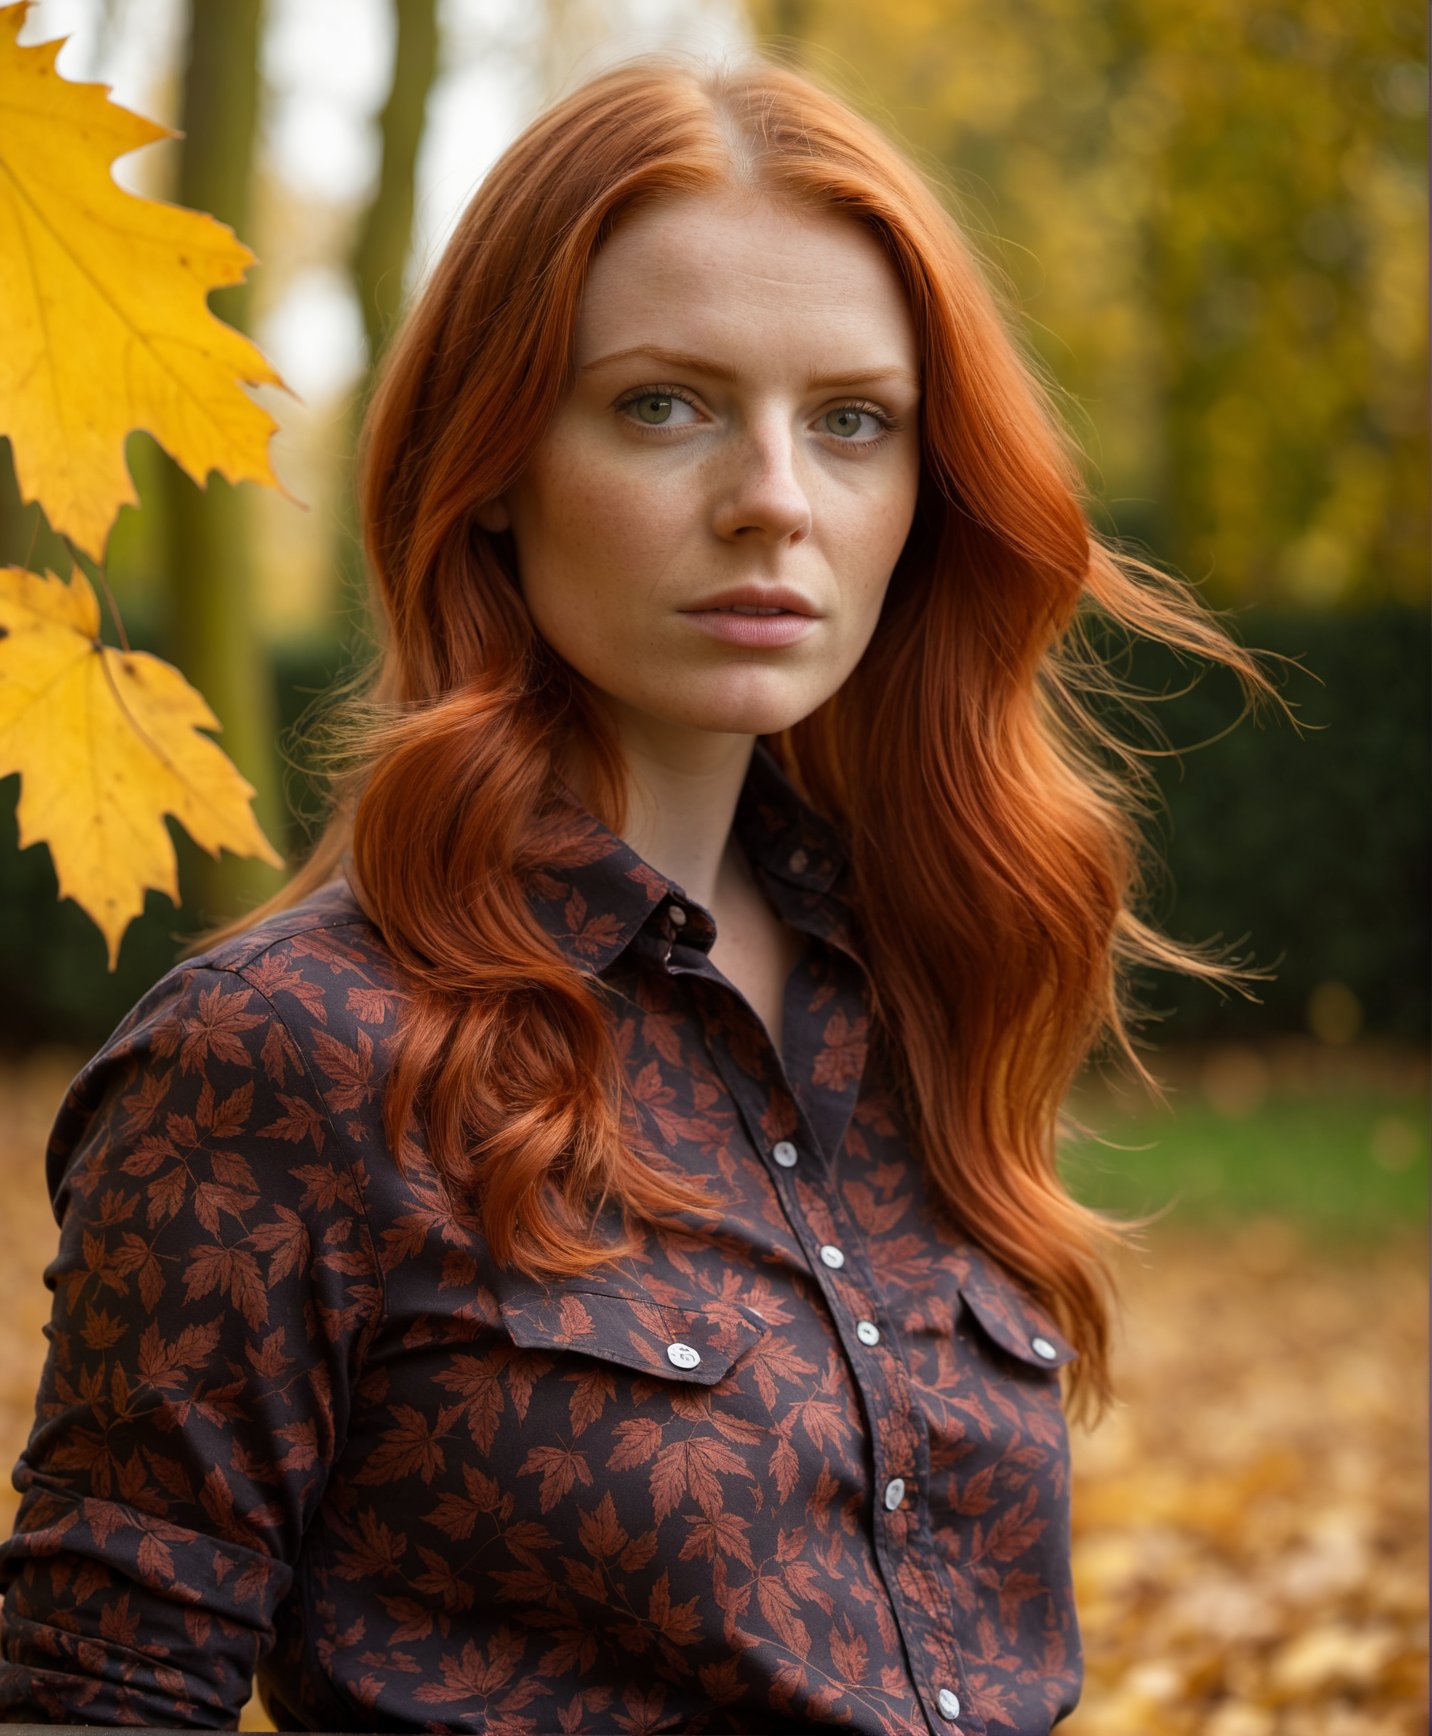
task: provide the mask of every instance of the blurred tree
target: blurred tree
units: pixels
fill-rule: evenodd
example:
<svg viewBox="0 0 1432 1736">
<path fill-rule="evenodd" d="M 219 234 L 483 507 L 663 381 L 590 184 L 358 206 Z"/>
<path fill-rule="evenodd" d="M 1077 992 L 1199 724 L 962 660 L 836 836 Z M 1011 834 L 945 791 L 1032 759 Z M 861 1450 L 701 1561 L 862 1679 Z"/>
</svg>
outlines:
<svg viewBox="0 0 1432 1736">
<path fill-rule="evenodd" d="M 255 603 L 246 498 L 215 473 L 201 491 L 170 461 L 160 471 L 168 533 L 166 639 L 169 656 L 205 695 L 221 723 L 224 748 L 256 790 L 255 809 L 260 825 L 274 839 L 284 836 L 275 709 L 269 652 Z M 211 212 L 243 238 L 248 230 L 251 165 L 259 91 L 258 61 L 263 0 L 191 1 L 179 123 L 182 133 L 175 200 L 184 206 Z M 276 890 L 283 874 L 256 861 L 195 855 L 189 904 L 206 924 L 233 915 Z M 247 284 L 239 284 L 216 293 L 210 302 L 216 314 L 241 330 L 247 330 Z"/>
<path fill-rule="evenodd" d="M 400 307 L 412 229 L 416 165 L 425 123 L 428 96 L 437 70 L 439 39 L 436 0 L 404 0 L 396 6 L 396 42 L 391 86 L 379 120 L 381 154 L 378 186 L 362 220 L 353 254 L 352 272 L 371 360 L 377 359 Z"/>
<path fill-rule="evenodd" d="M 425 126 L 428 99 L 438 66 L 440 42 L 436 0 L 403 0 L 395 5 L 395 45 L 390 89 L 378 121 L 381 145 L 378 182 L 358 228 L 349 267 L 363 322 L 368 362 L 355 385 L 349 402 L 347 454 L 352 455 L 374 377 L 374 369 L 402 306 L 404 278 L 411 243 L 417 161 Z M 361 539 L 356 498 L 356 472 L 347 459 L 336 512 L 330 579 L 344 598 L 361 598 L 364 591 Z"/>
<path fill-rule="evenodd" d="M 1387 2 L 1349 8 L 1335 0 L 1109 0 L 1094 8 L 1075 0 L 891 0 L 877 11 L 831 0 L 747 0 L 757 36 L 803 33 L 803 58 L 899 135 L 954 193 L 985 252 L 1010 284 L 1044 368 L 1073 396 L 1068 409 L 1117 528 L 1202 583 L 1217 606 L 1264 599 L 1321 606 L 1421 600 L 1426 584 L 1424 53 L 1420 18 Z"/>
</svg>

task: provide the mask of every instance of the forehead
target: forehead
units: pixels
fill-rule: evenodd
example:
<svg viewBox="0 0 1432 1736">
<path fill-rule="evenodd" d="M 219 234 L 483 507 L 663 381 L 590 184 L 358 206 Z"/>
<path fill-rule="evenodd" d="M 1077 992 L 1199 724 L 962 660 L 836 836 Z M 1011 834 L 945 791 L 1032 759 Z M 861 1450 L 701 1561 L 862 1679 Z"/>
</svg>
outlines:
<svg viewBox="0 0 1432 1736">
<path fill-rule="evenodd" d="M 664 198 L 625 216 L 592 263 L 576 331 L 577 363 L 639 341 L 679 347 L 764 340 L 775 346 L 798 344 L 806 355 L 855 344 L 864 362 L 884 362 L 916 369 L 916 336 L 901 277 L 873 232 L 854 218 L 741 189 Z"/>
</svg>

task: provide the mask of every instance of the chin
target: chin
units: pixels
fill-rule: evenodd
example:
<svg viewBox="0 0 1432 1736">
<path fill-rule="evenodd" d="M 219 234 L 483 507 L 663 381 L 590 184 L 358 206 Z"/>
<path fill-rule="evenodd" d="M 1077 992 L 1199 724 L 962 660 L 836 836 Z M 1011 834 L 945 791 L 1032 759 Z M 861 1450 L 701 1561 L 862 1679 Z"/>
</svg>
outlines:
<svg viewBox="0 0 1432 1736">
<path fill-rule="evenodd" d="M 749 701 L 723 704 L 694 705 L 675 711 L 657 713 L 673 727 L 682 727 L 712 733 L 746 736 L 774 735 L 790 727 L 808 715 L 813 706 L 788 700 L 783 702 L 769 700 L 757 703 Z"/>
<path fill-rule="evenodd" d="M 661 680 L 649 690 L 597 686 L 618 720 L 626 716 L 643 733 L 653 730 L 751 737 L 779 734 L 811 714 L 836 688 L 823 681 L 813 691 L 807 670 L 803 680 L 793 671 L 751 669 L 677 674 L 669 662 Z"/>
<path fill-rule="evenodd" d="M 819 707 L 841 684 L 834 670 L 745 666 L 724 670 L 716 678 L 699 685 L 693 682 L 690 693 L 679 695 L 681 713 L 702 727 L 750 735 L 775 734 L 793 725 Z"/>
</svg>

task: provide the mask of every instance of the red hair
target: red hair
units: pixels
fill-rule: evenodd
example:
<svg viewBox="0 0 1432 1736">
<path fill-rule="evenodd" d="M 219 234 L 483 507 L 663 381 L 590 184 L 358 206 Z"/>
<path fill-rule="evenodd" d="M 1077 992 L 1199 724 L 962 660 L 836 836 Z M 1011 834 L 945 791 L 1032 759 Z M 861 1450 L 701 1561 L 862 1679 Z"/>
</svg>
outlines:
<svg viewBox="0 0 1432 1736">
<path fill-rule="evenodd" d="M 930 1182 L 962 1229 L 1026 1283 L 1081 1351 L 1070 1398 L 1108 1402 L 1109 1250 L 1139 1228 L 1080 1206 L 1055 1168 L 1064 1099 L 1082 1063 L 1107 1039 L 1155 1091 L 1129 1039 L 1131 966 L 1190 972 L 1219 985 L 1262 974 L 1165 938 L 1136 914 L 1149 775 L 1086 702 L 1121 692 L 1085 634 L 1090 615 L 1230 667 L 1253 702 L 1272 686 L 1184 583 L 1101 544 L 1085 512 L 1078 468 L 1055 413 L 942 199 L 881 131 L 805 77 L 758 57 L 719 71 L 649 55 L 594 77 L 536 119 L 488 173 L 388 351 L 362 430 L 361 512 L 383 648 L 326 832 L 288 887 L 246 923 L 293 903 L 334 875 L 348 850 L 365 900 L 411 990 L 384 1104 L 389 1141 L 400 1155 L 413 1117 L 443 1173 L 480 1206 L 493 1256 L 539 1277 L 578 1274 L 631 1248 L 594 1239 L 593 1201 L 611 1201 L 633 1222 L 669 1223 L 707 1198 L 640 1145 L 611 1026 L 595 981 L 563 959 L 528 908 L 522 873 L 562 850 L 553 799 L 566 753 L 580 755 L 599 819 L 619 833 L 624 822 L 621 753 L 583 681 L 540 640 L 518 591 L 511 540 L 481 531 L 473 511 L 512 485 L 569 387 L 573 331 L 590 262 L 618 222 L 639 203 L 737 186 L 850 216 L 882 241 L 908 292 L 923 361 L 922 472 L 915 522 L 864 660 L 815 713 L 765 741 L 797 788 L 847 839 L 854 907 L 882 913 L 865 932 L 880 1054 L 907 1110 Z"/>
</svg>

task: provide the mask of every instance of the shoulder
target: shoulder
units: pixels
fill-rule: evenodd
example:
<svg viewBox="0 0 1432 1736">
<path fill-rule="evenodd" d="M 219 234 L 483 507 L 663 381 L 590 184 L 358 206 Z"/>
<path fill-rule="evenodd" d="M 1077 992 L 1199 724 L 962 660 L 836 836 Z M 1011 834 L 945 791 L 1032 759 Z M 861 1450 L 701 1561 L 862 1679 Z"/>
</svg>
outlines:
<svg viewBox="0 0 1432 1736">
<path fill-rule="evenodd" d="M 232 1090 L 241 1082 L 251 1085 L 255 1099 L 295 1115 L 294 1102 L 302 1098 L 331 1121 L 375 1106 L 388 1042 L 395 1033 L 402 994 L 390 952 L 344 882 L 336 880 L 292 906 L 172 967 L 136 1004 L 72 1083 L 56 1131 L 61 1147 L 71 1118 L 87 1119 L 105 1098 L 131 1102 L 190 1080 Z"/>
<path fill-rule="evenodd" d="M 381 936 L 343 881 L 334 880 L 299 902 L 175 965 L 140 999 L 105 1044 L 96 1059 L 157 1044 L 162 1054 L 173 1048 L 178 1026 L 229 1032 L 229 1050 L 249 1048 L 248 1034 L 257 1032 L 259 1041 L 280 1042 L 270 1029 L 276 1024 L 306 1053 L 321 1038 L 356 1040 L 357 1031 L 392 1030 L 402 993 L 393 960 Z"/>
<path fill-rule="evenodd" d="M 287 909 L 276 913 L 183 962 L 176 970 L 201 969 L 232 972 L 258 984 L 281 977 L 324 983 L 339 979 L 386 980 L 393 978 L 392 958 L 381 936 L 344 881 L 334 879 Z"/>
<path fill-rule="evenodd" d="M 301 1044 L 311 1043 L 320 1034 L 352 1040 L 365 1029 L 370 1039 L 379 1031 L 392 1031 L 402 993 L 392 956 L 381 936 L 343 880 L 332 881 L 293 906 L 189 959 L 169 974 L 172 979 L 187 972 L 203 974 L 222 995 L 261 1000 Z"/>
</svg>

